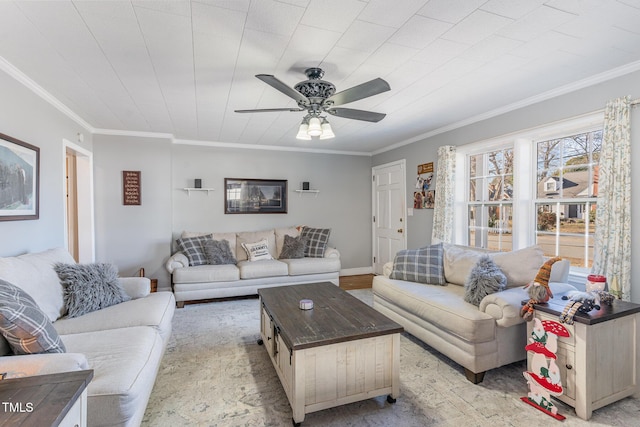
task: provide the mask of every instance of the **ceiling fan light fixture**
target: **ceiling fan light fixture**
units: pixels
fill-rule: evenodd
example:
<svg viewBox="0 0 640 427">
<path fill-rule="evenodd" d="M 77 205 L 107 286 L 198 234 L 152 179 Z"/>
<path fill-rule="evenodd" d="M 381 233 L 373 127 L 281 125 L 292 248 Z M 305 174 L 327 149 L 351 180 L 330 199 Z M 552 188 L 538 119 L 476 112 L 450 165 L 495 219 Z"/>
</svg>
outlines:
<svg viewBox="0 0 640 427">
<path fill-rule="evenodd" d="M 311 136 L 320 136 L 322 133 L 322 129 L 320 119 L 317 117 L 312 117 L 309 121 L 307 133 Z"/>
<path fill-rule="evenodd" d="M 304 121 L 303 121 L 300 126 L 298 132 L 296 136 L 297 139 L 304 140 L 310 140 L 312 139 L 310 135 L 308 133 L 308 124 Z"/>
<path fill-rule="evenodd" d="M 323 119 L 321 126 L 322 132 L 319 138 L 321 140 L 334 138 L 335 136 L 334 132 L 332 130 L 330 123 L 325 119 Z"/>
</svg>

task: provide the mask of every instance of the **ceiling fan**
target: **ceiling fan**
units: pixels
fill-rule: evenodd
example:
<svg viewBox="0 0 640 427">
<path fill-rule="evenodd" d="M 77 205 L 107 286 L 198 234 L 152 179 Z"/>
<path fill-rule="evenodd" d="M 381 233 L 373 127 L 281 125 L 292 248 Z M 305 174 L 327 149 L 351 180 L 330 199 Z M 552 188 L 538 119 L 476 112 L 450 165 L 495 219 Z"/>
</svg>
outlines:
<svg viewBox="0 0 640 427">
<path fill-rule="evenodd" d="M 258 74 L 256 77 L 296 101 L 299 108 L 278 108 L 234 110 L 239 113 L 270 112 L 281 112 L 285 111 L 296 112 L 306 111 L 307 113 L 303 120 L 301 127 L 308 126 L 309 136 L 322 135 L 320 127 L 326 125 L 330 130 L 326 117 L 322 117 L 323 112 L 334 116 L 371 122 L 377 122 L 383 119 L 387 114 L 355 109 L 336 107 L 338 106 L 379 94 L 390 90 L 390 86 L 385 80 L 378 78 L 336 93 L 336 88 L 332 83 L 322 80 L 324 72 L 321 68 L 313 67 L 305 70 L 307 80 L 298 83 L 292 88 L 272 75 L 264 74 Z"/>
</svg>

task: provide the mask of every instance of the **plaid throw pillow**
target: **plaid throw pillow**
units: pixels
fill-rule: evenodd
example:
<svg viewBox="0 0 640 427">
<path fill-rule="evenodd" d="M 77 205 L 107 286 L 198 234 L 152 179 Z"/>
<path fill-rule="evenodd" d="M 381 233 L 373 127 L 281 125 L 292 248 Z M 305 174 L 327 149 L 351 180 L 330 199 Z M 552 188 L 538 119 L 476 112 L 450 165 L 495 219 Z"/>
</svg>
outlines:
<svg viewBox="0 0 640 427">
<path fill-rule="evenodd" d="M 176 240 L 178 249 L 188 258 L 190 266 L 194 266 L 208 264 L 208 259 L 204 250 L 204 246 L 208 240 L 214 239 L 212 233 L 207 235 L 185 238 L 180 238 Z"/>
<path fill-rule="evenodd" d="M 396 279 L 428 284 L 445 285 L 443 258 L 443 245 L 442 243 L 414 250 L 404 250 L 398 251 L 394 260 L 393 269 L 389 277 L 392 279 Z"/>
<path fill-rule="evenodd" d="M 48 317 L 40 309 L 32 298 L 21 289 L 5 281 L 0 279 L 0 332 L 6 339 L 15 354 L 52 353 L 63 353 L 67 350 Z"/>
<path fill-rule="evenodd" d="M 302 239 L 306 239 L 307 243 L 304 252 L 304 257 L 313 257 L 320 258 L 324 257 L 324 253 L 330 236 L 331 229 L 311 228 L 304 226 L 301 232 Z"/>
</svg>

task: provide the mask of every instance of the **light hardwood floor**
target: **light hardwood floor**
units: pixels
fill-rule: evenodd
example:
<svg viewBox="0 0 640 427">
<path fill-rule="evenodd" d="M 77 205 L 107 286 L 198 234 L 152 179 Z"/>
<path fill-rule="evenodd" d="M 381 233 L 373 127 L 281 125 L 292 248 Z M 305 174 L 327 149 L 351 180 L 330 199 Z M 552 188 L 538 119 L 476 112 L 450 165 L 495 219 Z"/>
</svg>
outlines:
<svg viewBox="0 0 640 427">
<path fill-rule="evenodd" d="M 373 274 L 364 274 L 366 275 L 342 276 L 339 278 L 339 282 L 340 288 L 344 290 L 366 289 L 372 287 Z"/>
</svg>

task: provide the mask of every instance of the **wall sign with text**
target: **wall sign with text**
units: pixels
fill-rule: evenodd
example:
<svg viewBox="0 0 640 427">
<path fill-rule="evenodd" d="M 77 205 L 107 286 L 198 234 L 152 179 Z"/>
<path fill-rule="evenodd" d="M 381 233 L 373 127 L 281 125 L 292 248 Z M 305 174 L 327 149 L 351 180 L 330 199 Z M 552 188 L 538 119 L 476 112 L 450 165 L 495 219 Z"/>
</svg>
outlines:
<svg viewBox="0 0 640 427">
<path fill-rule="evenodd" d="M 123 171 L 122 184 L 123 182 L 123 205 L 141 205 L 141 171 Z"/>
</svg>

